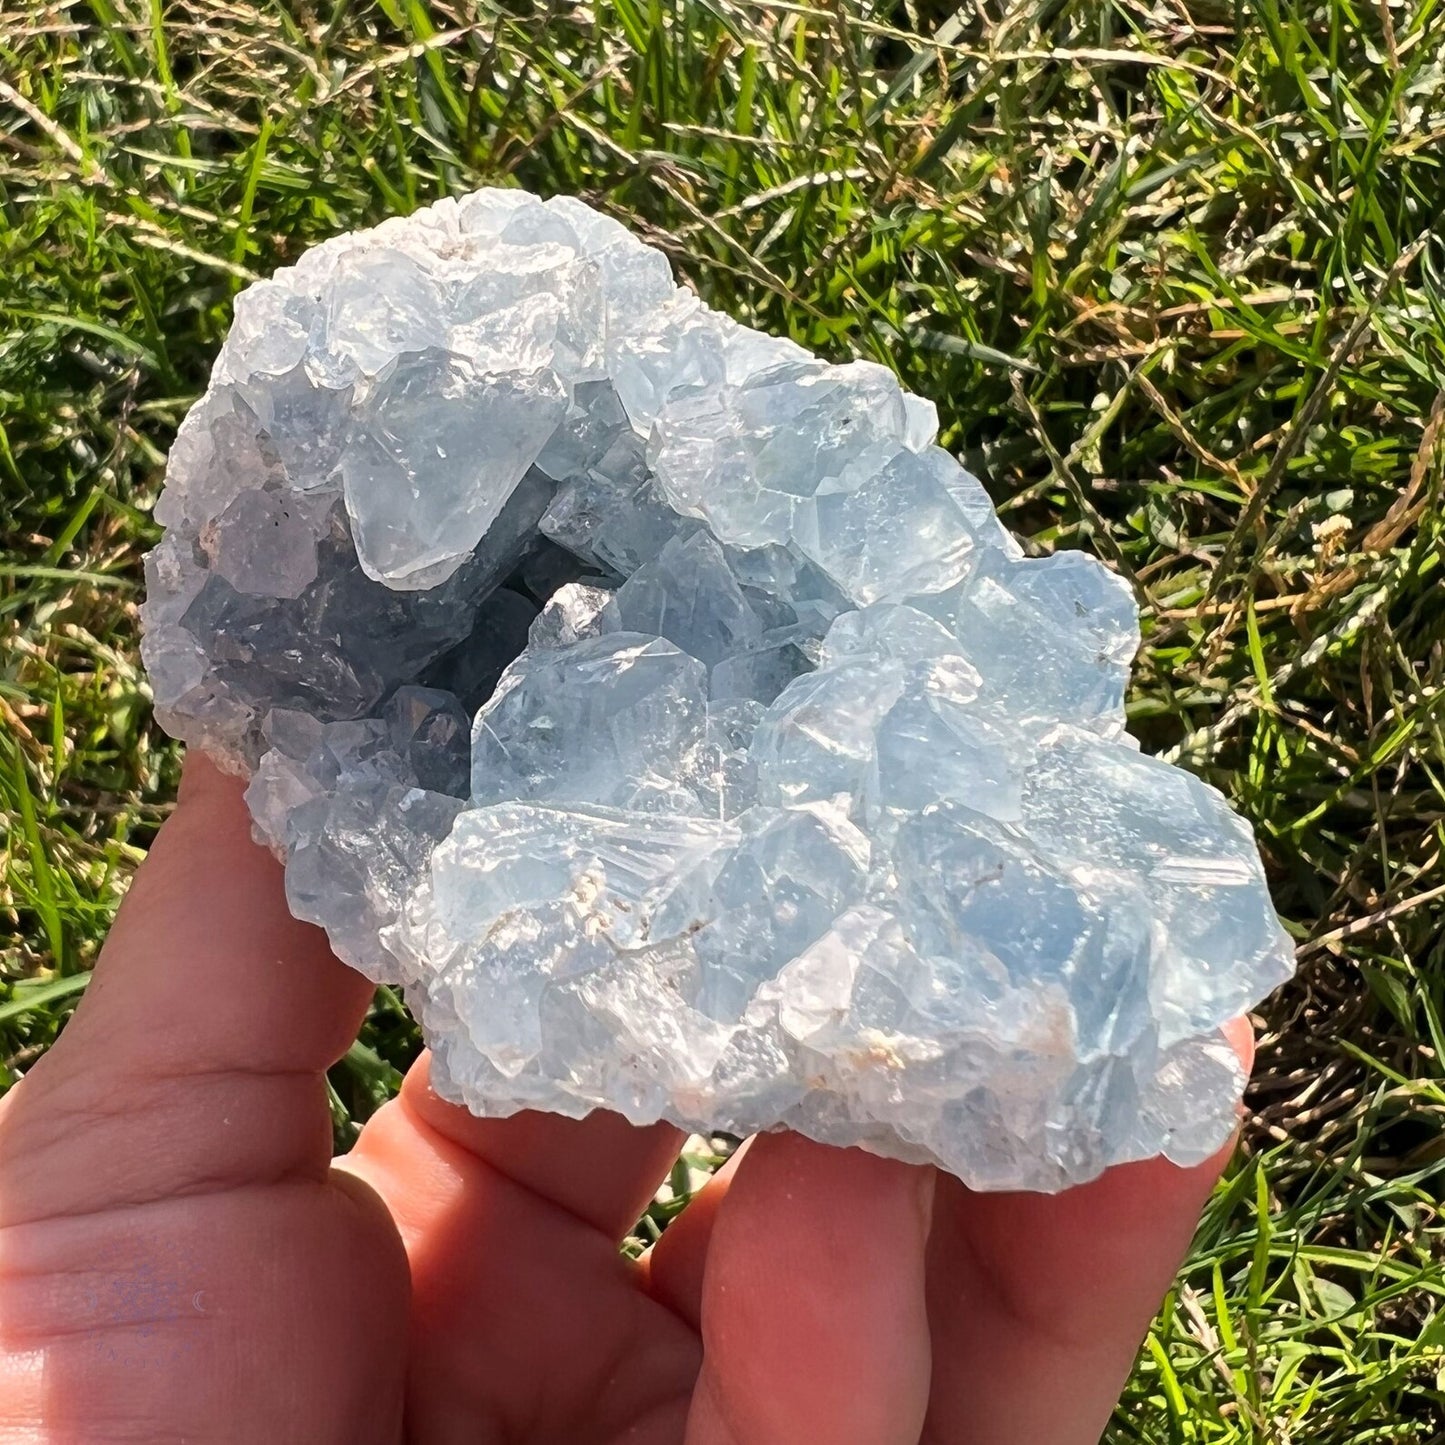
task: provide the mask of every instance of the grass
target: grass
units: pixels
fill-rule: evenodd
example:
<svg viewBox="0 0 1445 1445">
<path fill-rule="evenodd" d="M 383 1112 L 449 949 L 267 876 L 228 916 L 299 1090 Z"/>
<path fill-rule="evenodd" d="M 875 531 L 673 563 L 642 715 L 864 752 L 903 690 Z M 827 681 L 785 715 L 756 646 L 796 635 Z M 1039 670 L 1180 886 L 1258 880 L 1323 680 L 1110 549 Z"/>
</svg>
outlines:
<svg viewBox="0 0 1445 1445">
<path fill-rule="evenodd" d="M 1132 580 L 1147 620 L 1129 717 L 1144 746 L 1194 768 L 1226 791 L 1258 831 L 1278 906 L 1299 944 L 1300 976 L 1268 1003 L 1244 1146 L 1150 1335 L 1111 1431 L 1117 1442 L 1420 1442 L 1445 1439 L 1445 908 L 1445 593 L 1445 245 L 1435 240 L 1445 208 L 1445 6 L 1426 0 L 980 0 L 980 4 L 601 0 L 586 4 L 100 0 L 8 4 L 0 22 L 0 611 L 0 1076 L 18 1078 L 64 1026 L 127 878 L 174 794 L 177 758 L 152 723 L 135 649 L 139 566 L 170 435 L 203 384 L 238 289 L 322 237 L 487 181 L 577 193 L 634 223 L 711 303 L 828 354 L 880 359 L 940 405 L 945 438 L 986 480 L 1007 521 L 1035 549 L 1091 547 Z M 401 1002 L 382 993 L 360 1043 L 332 1075 L 341 1143 L 394 1086 L 417 1044 Z"/>
</svg>

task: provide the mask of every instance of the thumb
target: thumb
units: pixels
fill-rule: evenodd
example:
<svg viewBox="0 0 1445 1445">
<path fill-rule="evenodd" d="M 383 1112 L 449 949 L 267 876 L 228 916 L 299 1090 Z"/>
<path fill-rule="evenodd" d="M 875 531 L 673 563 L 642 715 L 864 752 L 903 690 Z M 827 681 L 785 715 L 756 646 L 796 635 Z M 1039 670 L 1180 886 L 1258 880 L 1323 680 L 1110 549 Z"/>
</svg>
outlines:
<svg viewBox="0 0 1445 1445">
<path fill-rule="evenodd" d="M 177 809 L 161 830 L 123 904 L 82 1003 L 56 1045 L 0 1103 L 0 1156 L 12 1162 L 0 1198 L 0 1225 L 133 1203 L 172 1194 L 298 1176 L 324 1177 L 332 1153 L 324 1073 L 355 1037 L 372 985 L 334 959 L 321 932 L 289 917 L 278 863 L 252 841 L 240 783 L 195 755 L 188 761 Z"/>
<path fill-rule="evenodd" d="M 288 917 L 276 862 L 252 844 L 240 786 L 197 758 L 188 765 L 181 801 L 136 877 L 80 1008 L 55 1047 L 0 1104 L 0 1438 L 34 1440 L 260 1440 L 311 1445 L 388 1445 L 398 1439 L 402 1397 L 401 1338 L 407 1311 L 408 1276 L 396 1230 L 380 1201 L 359 1183 L 328 1179 L 330 1132 L 323 1070 L 345 1047 L 366 1005 L 370 986 L 331 957 L 322 934 Z"/>
</svg>

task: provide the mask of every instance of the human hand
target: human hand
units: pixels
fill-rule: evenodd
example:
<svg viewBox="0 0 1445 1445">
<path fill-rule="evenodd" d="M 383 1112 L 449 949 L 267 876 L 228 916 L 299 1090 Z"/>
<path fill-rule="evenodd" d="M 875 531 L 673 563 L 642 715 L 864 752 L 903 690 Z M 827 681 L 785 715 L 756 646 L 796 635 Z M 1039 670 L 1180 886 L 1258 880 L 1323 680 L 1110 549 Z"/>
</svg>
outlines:
<svg viewBox="0 0 1445 1445">
<path fill-rule="evenodd" d="M 180 798 L 122 908 L 84 1001 L 57 1045 L 0 1104 L 0 1441 L 42 1445 L 242 1441 L 281 1445 L 451 1445 L 456 1442 L 587 1445 L 1084 1445 L 1097 1439 L 1226 1154 L 1188 1171 L 1159 1160 L 1125 1167 L 1061 1196 L 972 1194 L 949 1176 L 782 1134 L 758 1137 L 698 1196 L 640 1266 L 620 1258 L 617 1246 L 669 1169 L 682 1140 L 669 1126 L 638 1128 L 604 1112 L 579 1122 L 538 1114 L 485 1122 L 437 1099 L 422 1061 L 345 1159 L 333 1163 L 324 1073 L 352 1041 L 372 986 L 331 957 L 322 934 L 288 916 L 277 864 L 251 842 L 240 785 L 193 757 Z"/>
</svg>

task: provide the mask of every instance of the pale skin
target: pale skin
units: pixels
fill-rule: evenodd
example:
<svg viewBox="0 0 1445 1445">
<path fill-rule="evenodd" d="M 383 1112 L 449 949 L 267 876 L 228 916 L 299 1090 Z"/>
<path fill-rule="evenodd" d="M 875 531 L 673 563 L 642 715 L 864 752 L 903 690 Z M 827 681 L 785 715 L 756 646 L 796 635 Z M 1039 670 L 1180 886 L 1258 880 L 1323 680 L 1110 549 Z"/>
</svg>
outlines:
<svg viewBox="0 0 1445 1445">
<path fill-rule="evenodd" d="M 698 1197 L 641 1265 L 622 1260 L 617 1247 L 677 1155 L 679 1133 L 598 1113 L 579 1123 L 537 1114 L 481 1122 L 433 1094 L 423 1058 L 346 1159 L 333 1162 L 323 1073 L 356 1035 L 372 986 L 331 957 L 322 934 L 287 915 L 278 864 L 251 842 L 239 784 L 193 758 L 176 808 L 136 878 L 83 1003 L 58 1043 L 0 1103 L 0 1439 L 11 1445 L 266 1441 L 275 1445 L 795 1445 L 1093 1445 L 1227 1154 L 1188 1170 L 1161 1160 L 1130 1165 L 1060 1196 L 974 1194 L 937 1172 L 779 1134 L 759 1137 Z M 1247 1061 L 1248 1029 L 1231 1035 Z"/>
</svg>

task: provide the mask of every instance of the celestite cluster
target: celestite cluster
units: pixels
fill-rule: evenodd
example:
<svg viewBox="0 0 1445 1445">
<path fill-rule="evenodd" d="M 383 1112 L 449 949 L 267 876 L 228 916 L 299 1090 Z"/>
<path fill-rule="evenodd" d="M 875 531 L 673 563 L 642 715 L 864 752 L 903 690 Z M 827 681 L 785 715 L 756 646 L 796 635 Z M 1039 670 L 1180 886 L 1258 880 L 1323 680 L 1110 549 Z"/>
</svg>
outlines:
<svg viewBox="0 0 1445 1445">
<path fill-rule="evenodd" d="M 372 978 L 402 984 L 434 1050 L 436 1086 L 484 1116 L 534 1107 L 578 1116 L 594 1108 L 738 1134 L 780 1126 L 948 1169 L 976 1187 L 1056 1189 L 1142 1155 L 1199 1161 L 1228 1135 L 1241 1075 L 1218 1029 L 1286 976 L 1292 963 L 1247 826 L 1200 780 L 1142 755 L 1123 729 L 1122 696 L 1139 634 L 1131 590 L 1089 556 L 1023 557 L 976 480 L 935 444 L 935 409 L 873 363 L 834 365 L 711 311 L 674 282 L 664 257 L 577 200 L 489 189 L 322 245 L 243 294 L 209 387 L 178 433 L 158 514 L 167 531 L 148 561 L 145 657 L 163 725 L 249 777 L 257 833 L 285 859 L 291 910 L 325 928 L 339 955 Z"/>
</svg>

